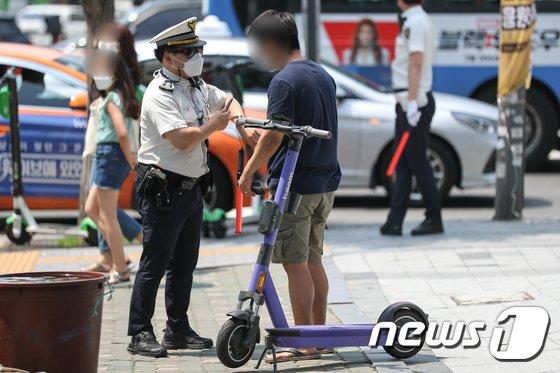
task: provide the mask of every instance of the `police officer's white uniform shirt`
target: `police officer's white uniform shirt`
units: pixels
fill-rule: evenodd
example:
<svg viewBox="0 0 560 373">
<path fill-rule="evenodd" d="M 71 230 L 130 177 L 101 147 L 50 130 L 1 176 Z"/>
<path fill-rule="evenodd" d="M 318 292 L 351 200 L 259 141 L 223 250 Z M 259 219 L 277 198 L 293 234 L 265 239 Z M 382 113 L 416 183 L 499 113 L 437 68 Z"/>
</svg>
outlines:
<svg viewBox="0 0 560 373">
<path fill-rule="evenodd" d="M 392 64 L 392 82 L 393 88 L 399 90 L 408 88 L 408 80 L 409 58 L 411 53 L 418 52 L 423 53 L 423 60 L 419 88 L 419 93 L 417 99 L 418 105 L 421 107 L 427 104 L 427 100 L 426 93 L 432 90 L 432 67 L 435 50 L 435 29 L 431 20 L 428 15 L 419 4 L 408 9 L 402 13 L 402 17 L 406 18 L 396 39 L 395 54 L 395 58 Z M 402 93 L 397 93 L 397 101 L 405 100 L 407 92 Z"/>
<path fill-rule="evenodd" d="M 170 141 L 163 138 L 164 134 L 173 130 L 193 126 L 205 125 L 208 121 L 209 115 L 221 109 L 226 101 L 226 93 L 209 84 L 200 81 L 200 90 L 192 85 L 189 80 L 183 79 L 164 68 L 157 72 L 147 88 L 143 98 L 140 122 L 141 134 L 141 144 L 138 154 L 138 159 L 140 163 L 156 165 L 165 170 L 174 172 L 186 176 L 196 178 L 201 176 L 208 172 L 206 147 L 203 143 L 187 150 L 180 150 L 173 146 Z M 167 84 L 162 84 L 167 80 Z"/>
</svg>

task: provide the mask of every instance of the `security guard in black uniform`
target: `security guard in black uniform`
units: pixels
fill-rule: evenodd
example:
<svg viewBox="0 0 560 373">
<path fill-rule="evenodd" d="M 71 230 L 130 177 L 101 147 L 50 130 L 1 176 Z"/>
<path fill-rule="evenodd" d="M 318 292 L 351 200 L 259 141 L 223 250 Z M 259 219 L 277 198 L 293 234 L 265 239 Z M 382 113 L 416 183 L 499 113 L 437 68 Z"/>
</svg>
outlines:
<svg viewBox="0 0 560 373">
<path fill-rule="evenodd" d="M 141 142 L 138 157 L 137 188 L 140 214 L 142 218 L 144 238 L 142 255 L 131 298 L 128 333 L 132 338 L 127 350 L 132 353 L 155 357 L 167 356 L 167 349 L 196 349 L 212 347 L 212 339 L 200 337 L 190 326 L 187 315 L 194 272 L 198 258 L 203 206 L 203 195 L 211 183 L 207 163 L 207 139 L 213 132 L 225 129 L 229 120 L 243 114 L 240 105 L 214 86 L 206 84 L 200 77 L 203 65 L 203 45 L 207 43 L 195 35 L 196 18 L 192 17 L 162 32 L 149 41 L 157 45 L 155 54 L 164 67 L 156 72 L 144 95 L 140 122 Z M 156 340 L 151 322 L 154 312 L 157 290 L 164 274 L 166 274 L 165 301 L 168 320 L 161 345 Z"/>
<path fill-rule="evenodd" d="M 396 179 L 391 200 L 391 209 L 386 223 L 379 229 L 382 235 L 401 235 L 403 222 L 409 202 L 413 174 L 426 206 L 426 218 L 420 225 L 412 230 L 411 235 L 443 233 L 440 197 L 429 161 L 426 154 L 429 142 L 431 121 L 435 111 L 435 102 L 431 91 L 432 85 L 432 64 L 435 48 L 435 32 L 433 24 L 422 6 L 422 0 L 397 0 L 397 4 L 402 12 L 399 17 L 401 26 L 395 45 L 395 59 L 392 64 L 392 78 L 396 99 L 396 119 L 395 144 L 399 141 L 404 131 L 410 130 L 410 137 L 396 169 Z"/>
</svg>

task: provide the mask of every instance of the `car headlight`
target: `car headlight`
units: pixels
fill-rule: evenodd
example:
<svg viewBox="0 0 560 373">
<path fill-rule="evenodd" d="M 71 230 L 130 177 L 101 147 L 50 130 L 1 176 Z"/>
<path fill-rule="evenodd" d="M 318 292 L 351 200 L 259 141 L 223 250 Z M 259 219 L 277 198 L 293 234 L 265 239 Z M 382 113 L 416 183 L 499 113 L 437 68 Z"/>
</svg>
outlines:
<svg viewBox="0 0 560 373">
<path fill-rule="evenodd" d="M 481 133 L 487 133 L 491 134 L 496 133 L 497 121 L 492 119 L 482 117 L 475 115 L 463 113 L 456 112 L 452 112 L 451 115 L 461 123 L 466 125 Z"/>
</svg>

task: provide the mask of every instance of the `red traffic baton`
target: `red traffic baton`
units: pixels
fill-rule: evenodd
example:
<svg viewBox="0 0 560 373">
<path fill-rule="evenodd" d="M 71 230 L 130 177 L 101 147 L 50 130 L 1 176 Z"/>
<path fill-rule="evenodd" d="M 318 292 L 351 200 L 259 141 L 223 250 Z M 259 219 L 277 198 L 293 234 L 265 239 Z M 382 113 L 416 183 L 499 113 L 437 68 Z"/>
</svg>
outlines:
<svg viewBox="0 0 560 373">
<path fill-rule="evenodd" d="M 397 147 L 386 171 L 386 176 L 391 177 L 394 173 L 396 169 L 398 163 L 401 157 L 407 143 L 410 137 L 410 131 L 406 130 L 408 131 L 404 131 L 399 142 Z"/>
<path fill-rule="evenodd" d="M 235 228 L 235 234 L 242 234 L 242 213 L 244 196 L 238 183 L 236 188 L 235 205 L 236 209 Z M 238 152 L 238 159 L 237 180 L 239 180 L 243 172 L 244 166 L 244 148 L 240 148 Z"/>
</svg>

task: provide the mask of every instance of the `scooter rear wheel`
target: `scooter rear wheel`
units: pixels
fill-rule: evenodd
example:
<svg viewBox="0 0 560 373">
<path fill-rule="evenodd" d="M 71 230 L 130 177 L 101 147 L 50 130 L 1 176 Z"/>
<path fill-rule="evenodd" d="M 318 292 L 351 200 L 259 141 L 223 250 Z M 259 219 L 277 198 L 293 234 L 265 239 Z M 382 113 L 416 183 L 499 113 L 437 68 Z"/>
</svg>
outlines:
<svg viewBox="0 0 560 373">
<path fill-rule="evenodd" d="M 232 318 L 224 323 L 218 334 L 216 343 L 217 351 L 217 355 L 222 364 L 230 368 L 237 368 L 243 366 L 252 357 L 258 337 L 252 339 L 253 341 L 250 346 L 243 346 L 241 342 L 246 338 L 249 327 L 243 320 Z"/>
<path fill-rule="evenodd" d="M 396 337 L 393 346 L 382 346 L 388 354 L 398 359 L 406 359 L 415 356 L 421 349 L 424 343 L 426 333 L 425 329 L 422 334 L 416 338 L 420 338 L 420 344 L 417 346 L 403 346 L 399 344 Z M 398 328 L 399 328 L 409 322 L 418 322 L 425 323 L 424 317 L 417 310 L 406 308 L 400 308 L 395 311 L 393 315 L 393 320 L 379 320 L 382 321 L 391 321 L 395 323 Z"/>
</svg>

